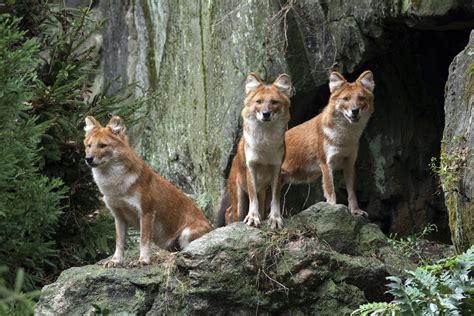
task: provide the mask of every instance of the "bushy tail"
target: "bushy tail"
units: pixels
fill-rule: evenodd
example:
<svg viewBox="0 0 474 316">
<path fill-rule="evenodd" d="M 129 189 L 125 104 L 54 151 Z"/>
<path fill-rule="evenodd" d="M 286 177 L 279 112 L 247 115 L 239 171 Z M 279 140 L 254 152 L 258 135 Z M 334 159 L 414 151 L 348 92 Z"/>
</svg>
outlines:
<svg viewBox="0 0 474 316">
<path fill-rule="evenodd" d="M 226 187 L 223 197 L 221 201 L 221 206 L 216 216 L 215 223 L 215 227 L 222 227 L 226 225 L 226 212 L 227 210 L 230 206 L 230 202 L 229 191 Z"/>
</svg>

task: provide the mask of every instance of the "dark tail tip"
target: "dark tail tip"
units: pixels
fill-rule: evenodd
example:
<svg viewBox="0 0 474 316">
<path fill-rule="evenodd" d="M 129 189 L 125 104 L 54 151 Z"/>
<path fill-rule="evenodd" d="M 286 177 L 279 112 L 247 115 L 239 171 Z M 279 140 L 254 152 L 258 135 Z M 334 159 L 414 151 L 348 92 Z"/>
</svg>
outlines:
<svg viewBox="0 0 474 316">
<path fill-rule="evenodd" d="M 226 225 L 225 221 L 226 211 L 227 209 L 230 205 L 229 193 L 227 187 L 224 193 L 224 194 L 224 195 L 221 201 L 221 206 L 216 216 L 215 222 L 215 226 L 216 228 L 225 226 Z"/>
</svg>

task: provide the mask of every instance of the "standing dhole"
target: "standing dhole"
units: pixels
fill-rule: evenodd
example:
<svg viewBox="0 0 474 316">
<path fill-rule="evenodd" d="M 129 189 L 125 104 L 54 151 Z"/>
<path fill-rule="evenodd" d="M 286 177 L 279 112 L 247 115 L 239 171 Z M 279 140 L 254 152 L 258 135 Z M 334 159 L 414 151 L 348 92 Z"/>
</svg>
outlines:
<svg viewBox="0 0 474 316">
<path fill-rule="evenodd" d="M 282 74 L 270 85 L 265 84 L 257 74 L 251 72 L 247 78 L 245 87 L 246 97 L 242 111 L 243 125 L 243 136 L 239 143 L 237 152 L 232 164 L 228 181 L 228 197 L 230 201 L 229 208 L 225 196 L 221 207 L 219 225 L 224 225 L 224 218 L 227 217 L 227 222 L 241 220 L 247 214 L 244 220 L 246 224 L 258 227 L 260 223 L 260 211 L 263 215 L 267 192 L 271 193 L 271 200 L 269 222 L 272 228 L 282 228 L 282 222 L 280 212 L 280 185 L 281 179 L 280 170 L 285 154 L 285 147 L 284 136 L 290 117 L 290 111 L 291 82 L 288 75 Z"/>
<path fill-rule="evenodd" d="M 328 104 L 320 114 L 308 121 L 289 130 L 285 135 L 286 147 L 286 156 L 282 168 L 283 184 L 312 182 L 322 174 L 323 192 L 328 203 L 335 204 L 336 198 L 333 180 L 333 171 L 343 168 L 349 207 L 353 215 L 363 215 L 367 217 L 367 213 L 359 208 L 354 186 L 355 180 L 355 163 L 358 153 L 359 139 L 369 120 L 374 110 L 374 97 L 373 93 L 375 86 L 373 75 L 371 71 L 364 71 L 355 82 L 350 83 L 340 74 L 336 72 L 331 72 L 329 85 L 331 94 Z"/>
<path fill-rule="evenodd" d="M 151 254 L 151 242 L 155 242 L 159 247 L 167 249 L 179 249 L 184 247 L 192 241 L 209 232 L 212 228 L 202 213 L 187 196 L 170 183 L 149 168 L 130 146 L 125 132 L 126 128 L 121 118 L 117 116 L 113 116 L 106 127 L 102 127 L 94 118 L 89 116 L 85 120 L 85 140 L 86 162 L 92 169 L 93 178 L 104 196 L 104 201 L 114 216 L 116 232 L 116 248 L 113 257 L 104 264 L 105 267 L 115 267 L 123 264 L 125 239 L 128 225 L 134 226 L 140 229 L 140 256 L 138 260 L 132 262 L 131 266 L 140 266 L 150 264 Z"/>
</svg>

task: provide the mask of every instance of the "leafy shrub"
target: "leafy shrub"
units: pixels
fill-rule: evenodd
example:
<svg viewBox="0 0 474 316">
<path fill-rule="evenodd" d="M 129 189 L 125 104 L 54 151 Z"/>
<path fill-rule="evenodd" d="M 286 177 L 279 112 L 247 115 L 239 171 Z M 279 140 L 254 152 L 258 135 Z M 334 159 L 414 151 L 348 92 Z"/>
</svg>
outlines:
<svg viewBox="0 0 474 316">
<path fill-rule="evenodd" d="M 380 303 L 372 303 L 361 305 L 352 315 L 474 315 L 474 281 L 471 274 L 472 268 L 474 264 L 474 245 L 464 253 L 456 257 L 445 259 L 433 265 L 419 267 L 414 271 L 406 271 L 408 276 L 404 282 L 400 278 L 393 276 L 386 278 L 391 281 L 387 286 L 391 289 L 387 292 L 394 296 L 394 300 L 389 303 L 384 302 Z"/>
<path fill-rule="evenodd" d="M 425 260 L 423 255 L 418 248 L 419 242 L 423 240 L 434 232 L 438 230 L 437 226 L 433 224 L 429 224 L 424 227 L 422 231 L 408 236 L 399 238 L 397 234 L 390 234 L 388 241 L 391 246 L 397 249 L 406 254 L 419 264 L 426 264 Z"/>
<path fill-rule="evenodd" d="M 39 42 L 42 62 L 37 70 L 38 75 L 32 86 L 31 108 L 29 114 L 36 117 L 42 122 L 48 122 L 48 126 L 41 141 L 41 170 L 47 176 L 61 178 L 69 189 L 69 195 L 63 202 L 63 212 L 55 235 L 60 253 L 60 269 L 75 265 L 81 265 L 97 261 L 112 251 L 114 236 L 114 226 L 112 218 L 108 213 L 102 214 L 97 187 L 93 182 L 90 169 L 84 164 L 83 136 L 84 117 L 92 115 L 104 122 L 111 113 L 125 117 L 128 127 L 138 118 L 134 113 L 147 99 L 148 95 L 129 103 L 132 91 L 136 88 L 133 84 L 111 94 L 94 85 L 99 67 L 99 47 L 94 39 L 100 32 L 106 21 L 94 19 L 91 8 L 70 8 L 63 5 L 54 5 L 45 1 L 37 0 L 28 6 L 23 2 L 18 2 L 15 12 L 23 17 L 24 25 L 32 36 Z"/>
<path fill-rule="evenodd" d="M 40 292 L 38 291 L 24 293 L 22 290 L 25 278 L 24 270 L 20 268 L 17 272 L 13 289 L 10 288 L 6 283 L 4 279 L 0 277 L 0 315 L 17 315 L 21 316 L 33 314 L 34 303 L 33 299 L 39 296 Z M 0 275 L 9 270 L 5 267 L 0 267 Z"/>
<path fill-rule="evenodd" d="M 29 288 L 49 282 L 61 270 L 70 266 L 94 262 L 111 253 L 114 239 L 114 223 L 108 211 L 102 212 L 97 186 L 93 182 L 90 170 L 83 161 L 84 118 L 88 115 L 93 115 L 104 122 L 111 113 L 123 116 L 129 127 L 140 118 L 137 109 L 145 108 L 145 103 L 153 99 L 156 95 L 144 92 L 142 97 L 130 102 L 132 93 L 138 87 L 131 85 L 113 93 L 94 84 L 99 66 L 100 49 L 94 40 L 106 22 L 94 20 L 91 8 L 76 9 L 52 4 L 45 0 L 28 1 L 17 1 L 12 5 L 1 8 L 22 19 L 15 19 L 15 29 L 24 29 L 8 42 L 8 31 L 3 24 L 0 42 L 2 54 L 10 58 L 17 54 L 28 52 L 24 60 L 17 61 L 2 57 L 0 97 L 1 101 L 1 132 L 0 183 L 2 187 L 0 199 L 0 262 L 10 266 L 22 261 L 28 276 L 25 283 Z M 35 171 L 36 182 L 19 181 Z M 8 283 L 14 282 L 14 270 L 7 274 Z M 13 204 L 20 212 L 5 214 Z M 22 109 L 19 115 L 13 105 Z M 68 198 L 60 199 L 66 190 Z M 16 164 L 22 164 L 17 168 L 12 168 Z M 22 213 L 28 213 L 26 220 Z M 29 149 L 31 154 L 24 154 Z M 14 238 L 6 238 L 12 234 Z"/>
<path fill-rule="evenodd" d="M 26 288 L 32 288 L 35 283 L 42 279 L 55 257 L 55 244 L 52 239 L 61 209 L 59 203 L 65 192 L 62 181 L 56 178 L 51 179 L 38 172 L 39 149 L 38 145 L 50 122 L 44 121 L 39 124 L 36 116 L 30 116 L 26 113 L 30 108 L 26 102 L 31 96 L 29 90 L 35 78 L 34 66 L 38 64 L 36 57 L 38 50 L 37 41 L 25 39 L 25 33 L 18 30 L 19 20 L 4 16 L 0 16 L 0 101 L 0 179 L 0 262 L 9 267 L 23 267 L 26 271 L 25 284 Z M 13 284 L 15 277 L 15 271 L 11 269 L 6 275 L 7 284 Z"/>
</svg>

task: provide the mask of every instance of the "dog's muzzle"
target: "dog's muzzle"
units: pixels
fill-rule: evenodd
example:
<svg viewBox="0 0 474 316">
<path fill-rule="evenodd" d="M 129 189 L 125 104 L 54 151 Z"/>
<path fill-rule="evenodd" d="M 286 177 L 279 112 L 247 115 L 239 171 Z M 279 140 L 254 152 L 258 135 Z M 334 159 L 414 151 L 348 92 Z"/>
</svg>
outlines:
<svg viewBox="0 0 474 316">
<path fill-rule="evenodd" d="M 271 111 L 264 111 L 266 112 L 262 112 L 262 120 L 267 122 L 271 120 Z"/>
<path fill-rule="evenodd" d="M 86 157 L 85 160 L 87 165 L 91 167 L 95 167 L 98 165 L 94 163 L 94 157 Z"/>
<path fill-rule="evenodd" d="M 354 122 L 358 122 L 360 119 L 360 109 L 358 108 L 353 108 L 351 111 L 351 112 L 350 116 L 347 116 L 350 121 L 356 123 Z"/>
</svg>

